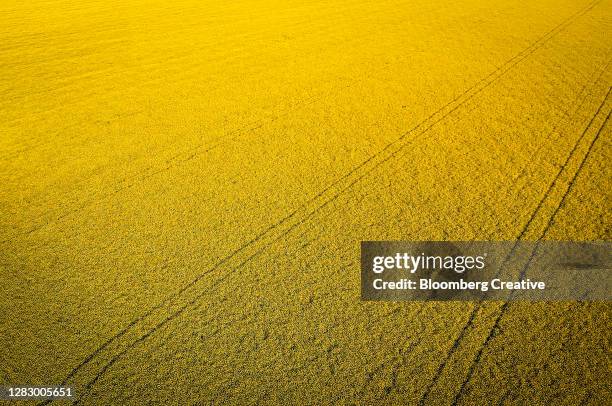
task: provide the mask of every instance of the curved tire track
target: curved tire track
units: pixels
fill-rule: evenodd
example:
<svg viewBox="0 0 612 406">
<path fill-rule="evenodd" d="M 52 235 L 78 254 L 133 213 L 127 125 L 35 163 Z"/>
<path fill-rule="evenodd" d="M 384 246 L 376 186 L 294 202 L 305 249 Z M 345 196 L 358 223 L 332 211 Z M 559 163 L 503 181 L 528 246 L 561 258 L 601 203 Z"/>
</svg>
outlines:
<svg viewBox="0 0 612 406">
<path fill-rule="evenodd" d="M 556 187 L 565 169 L 575 154 L 579 146 L 593 122 L 593 121 L 603 106 L 609 94 L 608 94 L 591 120 L 569 153 L 565 161 L 559 170 L 528 220 L 517 237 L 517 240 L 522 240 L 526 233 L 553 191 Z M 419 401 L 419 405 L 424 405 L 431 391 L 443 372 L 452 355 L 457 351 L 460 343 L 463 339 L 474 322 L 479 310 L 482 308 L 483 302 L 479 302 L 475 307 L 469 317 L 466 323 L 448 352 L 444 360 L 437 369 L 436 373 Z M 611 61 L 608 61 L 601 72 L 598 76 L 593 85 L 599 82 L 604 73 L 605 73 Z M 587 99 L 589 95 L 588 93 L 575 110 L 573 114 L 576 114 Z M 551 132 L 552 135 L 557 129 L 557 125 Z M 582 92 L 587 89 L 585 85 Z M 543 239 L 541 235 L 538 240 Z"/>
<path fill-rule="evenodd" d="M 465 379 L 462 384 L 451 405 L 457 405 L 465 393 L 465 389 L 472 378 L 477 366 L 479 365 L 484 351 L 488 346 L 499 327 L 500 322 L 510 305 L 511 301 L 505 301 L 502 306 L 499 313 L 485 340 L 480 348 L 471 364 Z M 569 183 L 559 203 L 550 217 L 544 230 L 538 239 L 540 242 L 553 224 L 555 218 L 559 211 L 564 205 L 567 197 L 573 188 L 576 180 L 580 174 L 589 157 L 596 142 L 598 141 L 603 130 L 606 126 L 612 114 L 612 109 L 607 114 L 605 119 L 592 140 L 589 145 L 587 151 L 575 173 Z M 590 129 L 593 122 L 599 114 L 609 95 L 612 88 L 609 88 L 607 95 L 597 112 L 593 117 L 585 130 L 585 134 Z M 520 279 L 524 278 L 531 259 L 528 262 L 524 267 L 520 275 Z"/>
</svg>

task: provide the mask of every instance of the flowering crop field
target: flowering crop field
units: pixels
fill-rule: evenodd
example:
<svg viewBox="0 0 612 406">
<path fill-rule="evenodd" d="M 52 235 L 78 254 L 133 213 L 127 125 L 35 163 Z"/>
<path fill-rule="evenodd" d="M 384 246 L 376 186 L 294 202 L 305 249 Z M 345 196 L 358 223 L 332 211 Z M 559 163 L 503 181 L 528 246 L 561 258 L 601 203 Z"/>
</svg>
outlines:
<svg viewBox="0 0 612 406">
<path fill-rule="evenodd" d="M 361 240 L 610 240 L 612 235 L 612 172 L 611 168 L 612 0 L 336 0 L 31 0 L 2 0 L 0 8 L 0 385 L 74 387 L 76 401 L 86 404 L 492 404 L 610 404 L 610 347 L 612 327 L 609 302 L 370 302 L 360 300 L 359 248 Z"/>
</svg>

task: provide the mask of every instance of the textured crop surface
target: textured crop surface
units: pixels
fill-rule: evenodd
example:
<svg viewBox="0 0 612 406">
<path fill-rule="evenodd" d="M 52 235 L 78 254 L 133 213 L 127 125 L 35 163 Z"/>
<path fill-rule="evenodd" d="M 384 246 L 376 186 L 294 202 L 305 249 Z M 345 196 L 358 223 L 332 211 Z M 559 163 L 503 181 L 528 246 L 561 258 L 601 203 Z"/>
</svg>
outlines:
<svg viewBox="0 0 612 406">
<path fill-rule="evenodd" d="M 611 405 L 611 304 L 603 302 L 514 303 L 492 302 L 428 302 L 378 303 L 360 301 L 359 243 L 363 240 L 611 240 L 612 0 L 231 0 L 1 0 L 0 17 L 0 385 L 65 385 L 75 387 L 77 404 L 426 404 Z"/>
</svg>

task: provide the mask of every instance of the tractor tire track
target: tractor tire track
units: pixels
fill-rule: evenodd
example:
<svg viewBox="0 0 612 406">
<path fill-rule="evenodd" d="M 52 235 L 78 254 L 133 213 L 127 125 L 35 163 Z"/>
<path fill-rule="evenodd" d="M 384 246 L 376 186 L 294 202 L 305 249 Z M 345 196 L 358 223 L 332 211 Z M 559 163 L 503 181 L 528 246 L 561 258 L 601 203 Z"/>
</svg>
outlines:
<svg viewBox="0 0 612 406">
<path fill-rule="evenodd" d="M 517 237 L 517 241 L 522 240 L 529 229 L 532 223 L 537 217 L 540 211 L 556 186 L 567 166 L 575 154 L 577 150 L 593 121 L 603 106 L 609 94 L 609 91 L 603 102 L 574 145 L 565 161 L 562 165 L 551 183 L 528 220 Z M 427 387 L 423 395 L 419 401 L 419 405 L 424 405 L 431 391 L 441 376 L 444 369 L 452 356 L 458 348 L 460 343 L 463 339 L 469 329 L 473 324 L 476 317 L 484 302 L 479 302 L 472 311 L 465 325 L 459 334 L 441 365 L 437 369 L 433 379 Z M 609 60 L 605 65 L 592 86 L 596 85 L 606 71 L 611 61 Z M 577 113 L 589 96 L 588 92 L 575 110 L 573 116 Z M 550 133 L 551 136 L 557 130 L 559 126 L 557 124 Z M 587 89 L 585 85 L 581 93 Z"/>
<path fill-rule="evenodd" d="M 589 145 L 586 153 L 574 175 L 570 181 L 559 203 L 550 217 L 544 230 L 538 240 L 540 242 L 554 223 L 554 220 L 559 211 L 564 205 L 567 197 L 573 189 L 576 181 L 588 159 L 596 142 L 598 141 L 603 130 L 606 126 L 612 114 L 612 109 L 607 114 L 605 119 L 592 140 Z M 500 321 L 510 305 L 511 301 L 505 301 L 500 310 L 500 312 L 496 319 L 485 340 L 479 350 L 469 369 L 466 377 L 452 403 L 454 405 L 458 404 L 465 392 L 465 390 L 481 360 L 483 352 L 488 346 L 499 326 Z M 599 114 L 609 95 L 612 88 L 609 88 L 606 98 L 592 119 L 585 131 L 586 132 L 591 126 L 594 120 Z M 523 268 L 519 278 L 522 279 L 525 275 L 533 255 L 528 262 Z"/>
</svg>

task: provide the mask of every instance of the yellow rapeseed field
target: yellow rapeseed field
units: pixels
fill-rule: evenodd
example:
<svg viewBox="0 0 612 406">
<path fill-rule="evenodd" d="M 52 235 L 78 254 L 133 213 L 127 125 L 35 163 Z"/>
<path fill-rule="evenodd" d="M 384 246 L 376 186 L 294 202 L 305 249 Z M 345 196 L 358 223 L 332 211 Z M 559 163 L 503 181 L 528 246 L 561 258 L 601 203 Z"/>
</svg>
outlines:
<svg viewBox="0 0 612 406">
<path fill-rule="evenodd" d="M 365 302 L 360 300 L 359 246 L 362 240 L 610 240 L 612 235 L 611 109 L 612 0 L 223 0 L 1 0 L 0 17 L 0 385 L 62 385 L 74 387 L 77 402 L 85 404 L 435 404 L 606 405 L 612 402 L 610 374 L 612 329 L 609 302 Z"/>
</svg>

